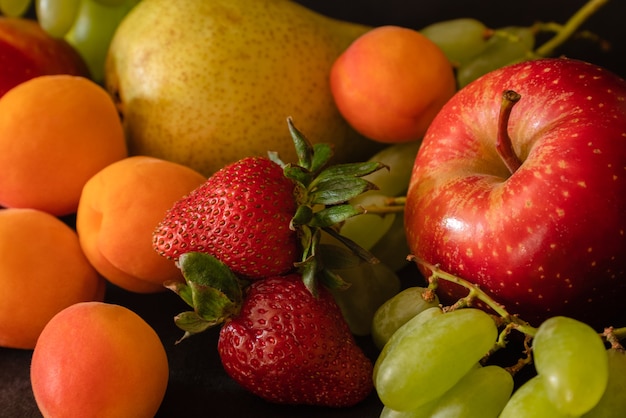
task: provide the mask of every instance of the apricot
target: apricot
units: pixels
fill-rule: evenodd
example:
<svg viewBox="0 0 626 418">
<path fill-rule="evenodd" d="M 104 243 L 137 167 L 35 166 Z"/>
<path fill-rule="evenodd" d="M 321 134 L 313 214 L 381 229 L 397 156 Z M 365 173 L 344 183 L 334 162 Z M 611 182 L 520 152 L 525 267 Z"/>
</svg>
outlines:
<svg viewBox="0 0 626 418">
<path fill-rule="evenodd" d="M 0 264 L 0 346 L 23 349 L 32 349 L 40 333 L 48 321 L 57 313 L 68 306 L 78 302 L 103 299 L 104 281 L 89 263 L 82 251 L 75 231 L 55 217 L 47 213 L 33 209 L 0 209 L 0 253 L 2 257 Z"/>
<path fill-rule="evenodd" d="M 76 220 L 76 226 L 82 248 L 92 265 L 107 279 L 114 284 L 127 290 L 140 293 L 150 293 L 165 290 L 163 282 L 170 280 L 183 280 L 181 272 L 172 261 L 159 255 L 152 247 L 152 233 L 167 211 L 175 202 L 204 182 L 206 178 L 191 168 L 172 162 L 148 156 L 134 156 L 123 159 L 108 166 L 92 177 L 85 185 L 79 203 Z"/>
<path fill-rule="evenodd" d="M 372 29 L 355 40 L 337 59 L 331 68 L 330 83 L 333 96 L 339 111 L 353 128 L 370 139 L 385 143 L 407 142 L 420 139 L 440 109 L 457 90 L 453 67 L 441 49 L 434 43 L 416 30 L 390 25 Z"/>
<path fill-rule="evenodd" d="M 36 402 L 44 417 L 63 418 L 104 417 L 109 418 L 150 418 L 154 417 L 164 397 L 169 377 L 168 358 L 161 340 L 152 327 L 133 311 L 123 306 L 100 302 L 83 302 L 68 307 L 53 317 L 43 330 L 33 352 L 30 371 L 31 385 Z"/>
<path fill-rule="evenodd" d="M 0 202 L 0 206 L 39 209 L 58 216 L 70 214 L 76 211 L 82 188 L 88 179 L 104 167 L 127 156 L 127 151 L 122 124 L 112 99 L 104 89 L 87 78 L 69 75 L 46 75 L 33 78 L 14 87 L 0 98 Z"/>
</svg>

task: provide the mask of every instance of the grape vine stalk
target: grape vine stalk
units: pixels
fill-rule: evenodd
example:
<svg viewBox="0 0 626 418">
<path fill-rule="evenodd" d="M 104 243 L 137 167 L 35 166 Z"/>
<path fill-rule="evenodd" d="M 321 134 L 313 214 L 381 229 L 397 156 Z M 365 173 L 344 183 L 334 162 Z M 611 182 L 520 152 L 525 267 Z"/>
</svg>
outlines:
<svg viewBox="0 0 626 418">
<path fill-rule="evenodd" d="M 429 270 L 431 274 L 427 279 L 428 283 L 428 291 L 422 295 L 427 300 L 436 290 L 440 279 L 453 283 L 468 289 L 468 294 L 453 304 L 444 308 L 444 312 L 474 306 L 478 303 L 482 303 L 494 312 L 497 323 L 503 328 L 494 347 L 486 356 L 487 358 L 496 351 L 506 347 L 510 333 L 514 330 L 524 334 L 525 357 L 521 358 L 517 364 L 507 369 L 513 374 L 520 370 L 523 366 L 532 362 L 530 342 L 537 332 L 537 328 L 533 326 L 518 316 L 507 311 L 506 307 L 499 303 L 478 286 L 462 278 L 444 271 L 438 266 L 430 263 L 413 255 L 409 255 L 407 259 Z M 599 334 L 602 339 L 614 349 L 625 350 L 620 341 L 626 338 L 626 327 L 618 327 L 608 326 Z"/>
</svg>

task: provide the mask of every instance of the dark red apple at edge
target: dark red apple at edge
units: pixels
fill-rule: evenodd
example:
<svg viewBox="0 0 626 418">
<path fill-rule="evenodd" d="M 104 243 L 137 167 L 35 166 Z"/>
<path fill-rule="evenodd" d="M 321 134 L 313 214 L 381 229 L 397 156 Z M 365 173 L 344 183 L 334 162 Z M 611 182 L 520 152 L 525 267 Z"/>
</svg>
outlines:
<svg viewBox="0 0 626 418">
<path fill-rule="evenodd" d="M 615 323 L 626 316 L 626 82 L 609 71 L 582 61 L 561 58 L 530 61 L 502 68 L 480 78 L 457 93 L 443 108 L 430 126 L 416 159 L 406 203 L 405 223 L 409 246 L 415 256 L 479 285 L 508 310 L 535 325 L 552 315 L 568 315 L 585 321 L 598 328 L 626 323 Z M 502 96 L 507 89 L 521 95 L 511 110 L 507 126 L 513 152 L 522 164 L 516 169 L 508 169 L 496 148 Z M 461 286 L 439 281 L 442 301 L 450 303 L 468 294 Z"/>
<path fill-rule="evenodd" d="M 88 67 L 78 52 L 65 40 L 54 38 L 47 34 L 36 21 L 24 18 L 0 17 L 0 98 L 10 89 L 20 83 L 37 76 L 52 74 L 68 74 L 89 77 Z"/>
</svg>

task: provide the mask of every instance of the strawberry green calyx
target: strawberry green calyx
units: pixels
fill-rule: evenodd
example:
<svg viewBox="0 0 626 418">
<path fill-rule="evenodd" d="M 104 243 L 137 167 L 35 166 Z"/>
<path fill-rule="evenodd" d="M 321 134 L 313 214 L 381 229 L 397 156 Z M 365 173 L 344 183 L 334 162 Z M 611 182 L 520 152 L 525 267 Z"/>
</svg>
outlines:
<svg viewBox="0 0 626 418">
<path fill-rule="evenodd" d="M 372 161 L 365 162 L 328 165 L 333 154 L 331 145 L 324 143 L 311 144 L 303 134 L 294 125 L 292 119 L 287 118 L 288 126 L 293 140 L 298 158 L 298 164 L 284 163 L 275 152 L 268 152 L 269 158 L 283 168 L 284 175 L 295 183 L 294 197 L 296 201 L 297 209 L 290 223 L 290 229 L 298 231 L 302 250 L 302 259 L 296 265 L 302 275 L 304 283 L 312 293 L 316 294 L 316 282 L 318 278 L 329 288 L 341 288 L 347 285 L 341 278 L 323 266 L 324 255 L 320 253 L 319 243 L 322 230 L 332 235 L 359 257 L 369 262 L 376 263 L 377 259 L 367 251 L 351 240 L 337 233 L 335 227 L 349 218 L 366 212 L 363 208 L 354 206 L 347 202 L 368 190 L 376 190 L 377 186 L 363 177 L 388 166 L 381 163 Z"/>
<path fill-rule="evenodd" d="M 190 252 L 181 255 L 178 262 L 185 282 L 171 281 L 165 283 L 165 287 L 175 292 L 186 303 L 194 310 L 178 314 L 174 319 L 177 326 L 186 332 L 178 342 L 190 336 L 204 331 L 209 328 L 224 322 L 229 318 L 238 315 L 243 301 L 242 283 L 232 271 L 223 263 L 211 255 L 199 252 Z"/>
</svg>

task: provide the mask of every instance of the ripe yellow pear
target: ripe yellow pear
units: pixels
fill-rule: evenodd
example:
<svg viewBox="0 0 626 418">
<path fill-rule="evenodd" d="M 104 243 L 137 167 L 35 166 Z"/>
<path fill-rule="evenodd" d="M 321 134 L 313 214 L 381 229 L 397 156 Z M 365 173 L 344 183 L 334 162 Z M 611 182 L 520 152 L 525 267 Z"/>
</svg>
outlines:
<svg viewBox="0 0 626 418">
<path fill-rule="evenodd" d="M 329 84 L 329 73 L 333 62 L 352 41 L 372 28 L 326 17 L 289 0 L 186 0 L 182 2 L 167 0 L 142 0 L 123 20 L 112 40 L 106 64 L 106 86 L 118 102 L 127 134 L 131 154 L 145 154 L 177 162 L 209 175 L 223 166 L 246 156 L 267 155 L 267 151 L 277 151 L 285 162 L 295 162 L 296 158 L 286 120 L 291 115 L 295 125 L 312 142 L 334 143 L 336 162 L 364 160 L 382 146 L 358 135 L 340 115 L 334 103 Z"/>
</svg>

